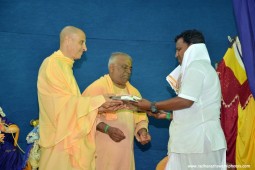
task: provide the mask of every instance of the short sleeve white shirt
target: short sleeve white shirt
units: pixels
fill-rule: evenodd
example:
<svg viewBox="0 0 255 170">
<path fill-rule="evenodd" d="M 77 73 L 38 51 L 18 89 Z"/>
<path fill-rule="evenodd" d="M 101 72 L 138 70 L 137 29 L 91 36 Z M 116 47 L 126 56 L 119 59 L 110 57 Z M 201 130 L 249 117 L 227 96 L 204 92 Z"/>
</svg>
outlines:
<svg viewBox="0 0 255 170">
<path fill-rule="evenodd" d="M 194 101 L 193 105 L 189 108 L 178 110 L 173 112 L 173 119 L 170 125 L 169 131 L 170 135 L 168 146 L 168 152 L 183 153 L 203 153 L 207 150 L 213 151 L 221 149 L 226 148 L 226 143 L 225 138 L 220 122 L 221 91 L 219 79 L 217 74 L 213 67 L 207 62 L 202 60 L 198 60 L 191 63 L 187 68 L 183 76 L 181 85 L 180 90 L 178 96 L 179 97 Z M 209 140 L 211 148 L 204 148 L 205 138 Z"/>
</svg>

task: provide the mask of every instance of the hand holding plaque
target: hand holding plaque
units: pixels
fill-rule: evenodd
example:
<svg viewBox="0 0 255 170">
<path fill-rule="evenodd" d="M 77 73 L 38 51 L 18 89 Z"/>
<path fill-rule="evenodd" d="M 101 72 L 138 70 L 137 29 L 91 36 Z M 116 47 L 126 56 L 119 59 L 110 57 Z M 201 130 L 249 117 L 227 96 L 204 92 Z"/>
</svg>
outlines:
<svg viewBox="0 0 255 170">
<path fill-rule="evenodd" d="M 133 104 L 136 103 L 141 100 L 142 100 L 140 97 L 132 95 L 121 95 L 119 96 L 111 96 L 110 98 L 114 100 L 119 100 L 123 101 L 123 103 L 127 106 L 125 107 L 129 110 L 132 110 L 137 112 L 139 111 L 135 105 Z"/>
</svg>

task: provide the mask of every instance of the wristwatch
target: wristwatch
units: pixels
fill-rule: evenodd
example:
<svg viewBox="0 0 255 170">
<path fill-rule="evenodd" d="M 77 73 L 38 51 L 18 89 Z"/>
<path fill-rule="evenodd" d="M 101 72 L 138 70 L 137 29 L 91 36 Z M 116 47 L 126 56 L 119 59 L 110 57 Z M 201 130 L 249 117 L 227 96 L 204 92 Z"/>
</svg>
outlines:
<svg viewBox="0 0 255 170">
<path fill-rule="evenodd" d="M 150 108 L 151 112 L 153 113 L 157 113 L 158 111 L 158 110 L 155 104 L 156 104 L 156 102 L 152 102 Z"/>
</svg>

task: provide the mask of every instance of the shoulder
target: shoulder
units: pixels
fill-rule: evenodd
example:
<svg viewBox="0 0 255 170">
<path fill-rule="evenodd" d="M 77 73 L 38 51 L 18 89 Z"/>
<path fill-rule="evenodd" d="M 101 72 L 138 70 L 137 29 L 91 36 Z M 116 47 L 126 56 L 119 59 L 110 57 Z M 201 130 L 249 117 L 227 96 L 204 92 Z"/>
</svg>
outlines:
<svg viewBox="0 0 255 170">
<path fill-rule="evenodd" d="M 82 94 L 85 95 L 97 95 L 106 93 L 108 85 L 107 87 L 107 80 L 102 77 L 100 77 L 100 78 L 96 80 L 89 85 L 87 87 Z"/>
<path fill-rule="evenodd" d="M 52 67 L 54 68 L 53 71 L 57 69 L 57 67 L 58 69 L 60 65 L 60 61 L 55 57 L 54 58 L 54 53 L 44 59 L 42 63 L 40 68 L 42 69 L 45 68 L 43 69 L 48 69 Z"/>
<path fill-rule="evenodd" d="M 107 81 L 102 75 L 101 77 L 93 81 L 88 87 L 91 86 L 102 86 L 103 83 L 104 85 Z"/>
<path fill-rule="evenodd" d="M 189 66 L 188 67 L 198 68 L 205 67 L 206 68 L 211 67 L 211 65 L 208 61 L 202 60 L 197 60 L 192 62 L 191 62 Z"/>
<path fill-rule="evenodd" d="M 195 61 L 190 64 L 187 68 L 187 70 L 192 71 L 190 70 L 195 71 L 202 73 L 204 73 L 204 74 L 208 72 L 209 71 L 213 70 L 213 69 L 212 65 L 208 62 L 207 61 L 199 60 L 200 61 Z"/>
</svg>

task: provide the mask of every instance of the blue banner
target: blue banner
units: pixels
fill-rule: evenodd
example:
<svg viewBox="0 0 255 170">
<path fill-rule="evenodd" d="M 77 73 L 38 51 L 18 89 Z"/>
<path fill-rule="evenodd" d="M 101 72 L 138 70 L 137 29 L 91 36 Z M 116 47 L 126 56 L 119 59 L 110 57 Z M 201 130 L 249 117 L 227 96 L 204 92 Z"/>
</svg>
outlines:
<svg viewBox="0 0 255 170">
<path fill-rule="evenodd" d="M 255 0 L 233 0 L 233 5 L 235 16 L 238 33 L 239 38 L 241 43 L 242 51 L 242 57 L 245 67 L 251 91 L 253 95 L 254 98 L 255 96 Z"/>
</svg>

